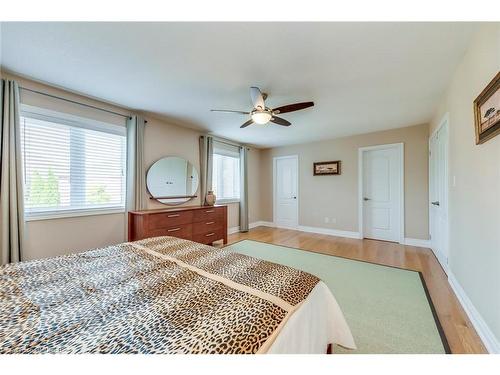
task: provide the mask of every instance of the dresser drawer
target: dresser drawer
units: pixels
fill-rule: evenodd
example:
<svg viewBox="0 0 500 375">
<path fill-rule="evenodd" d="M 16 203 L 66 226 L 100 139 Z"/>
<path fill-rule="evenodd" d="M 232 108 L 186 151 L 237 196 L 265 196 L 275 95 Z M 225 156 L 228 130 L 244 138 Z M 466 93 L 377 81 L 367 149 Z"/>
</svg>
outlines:
<svg viewBox="0 0 500 375">
<path fill-rule="evenodd" d="M 180 224 L 182 225 L 168 226 L 170 227 L 161 228 L 149 231 L 148 237 L 165 236 L 171 236 L 186 239 L 192 239 L 192 224 Z"/>
<path fill-rule="evenodd" d="M 203 209 L 197 210 L 193 213 L 194 217 L 192 221 L 197 222 L 219 221 L 223 219 L 223 215 L 224 213 L 223 209 L 218 208 L 214 207 L 211 208 L 209 207 Z"/>
<path fill-rule="evenodd" d="M 210 244 L 215 241 L 222 239 L 227 245 L 227 206 L 194 206 L 192 207 L 184 207 L 155 210 L 129 211 L 128 216 L 128 241 L 134 241 L 157 236 L 171 236 L 194 241 L 206 244 Z"/>
<path fill-rule="evenodd" d="M 153 230 L 176 226 L 183 224 L 188 224 L 192 222 L 193 218 L 193 211 L 179 211 L 175 212 L 167 212 L 163 213 L 153 214 L 149 216 L 149 222 L 148 229 Z"/>
<path fill-rule="evenodd" d="M 204 244 L 210 244 L 213 242 L 224 238 L 223 229 L 218 229 L 220 230 L 216 230 L 206 233 L 193 235 L 193 241 Z"/>
<path fill-rule="evenodd" d="M 201 234 L 206 234 L 214 231 L 221 230 L 223 227 L 223 223 L 221 220 L 215 221 L 208 220 L 204 220 L 204 221 L 194 223 L 193 226 L 193 233 L 194 235 Z"/>
</svg>

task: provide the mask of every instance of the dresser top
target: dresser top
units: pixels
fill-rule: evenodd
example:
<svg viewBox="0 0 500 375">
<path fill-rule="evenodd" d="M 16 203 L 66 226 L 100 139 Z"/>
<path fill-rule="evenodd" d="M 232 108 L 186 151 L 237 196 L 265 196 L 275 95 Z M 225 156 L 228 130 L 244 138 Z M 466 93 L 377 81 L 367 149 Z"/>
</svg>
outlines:
<svg viewBox="0 0 500 375">
<path fill-rule="evenodd" d="M 144 215 L 167 212 L 180 211 L 198 210 L 214 208 L 227 207 L 224 205 L 205 206 L 201 206 L 197 205 L 199 206 L 186 206 L 174 208 L 150 209 L 146 210 L 134 211 L 129 211 L 129 213 L 136 215 Z"/>
</svg>

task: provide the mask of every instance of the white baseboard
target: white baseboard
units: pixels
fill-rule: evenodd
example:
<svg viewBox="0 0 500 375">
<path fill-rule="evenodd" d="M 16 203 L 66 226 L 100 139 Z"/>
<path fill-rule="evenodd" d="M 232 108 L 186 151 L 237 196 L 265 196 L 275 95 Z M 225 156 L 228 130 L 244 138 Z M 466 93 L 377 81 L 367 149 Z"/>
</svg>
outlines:
<svg viewBox="0 0 500 375">
<path fill-rule="evenodd" d="M 404 245 L 413 246 L 417 247 L 430 248 L 430 246 L 431 244 L 429 240 L 416 239 L 412 238 L 405 238 L 404 241 Z"/>
<path fill-rule="evenodd" d="M 275 223 L 267 221 L 258 221 L 249 224 L 250 229 L 260 226 L 288 229 L 301 231 L 305 232 L 329 235 L 340 237 L 357 239 L 361 239 L 362 237 L 359 232 L 339 230 L 327 228 L 315 227 L 299 225 L 295 227 L 289 227 L 276 225 Z M 426 248 L 430 248 L 430 241 L 426 240 L 409 238 L 404 238 L 404 244 L 406 245 Z M 238 232 L 240 227 L 229 228 L 228 232 L 229 234 Z"/>
<path fill-rule="evenodd" d="M 275 223 L 266 221 L 260 221 L 250 224 L 250 228 L 259 226 L 263 226 L 301 231 L 305 232 L 321 234 L 329 235 L 348 238 L 352 238 L 359 239 L 360 237 L 359 233 L 355 232 L 339 230 L 326 228 L 305 226 L 299 225 L 294 227 L 290 227 L 277 225 Z"/>
<path fill-rule="evenodd" d="M 249 223 L 249 229 L 251 229 L 260 226 L 269 226 L 271 225 L 266 225 L 267 222 L 258 221 L 258 222 Z M 240 227 L 238 226 L 234 226 L 236 227 L 232 227 L 228 228 L 228 235 L 240 232 Z"/>
<path fill-rule="evenodd" d="M 449 272 L 448 260 L 447 257 L 443 256 L 443 254 L 437 249 L 431 247 L 431 244 L 429 247 L 436 258 L 440 264 L 447 276 Z"/>
<path fill-rule="evenodd" d="M 274 223 L 266 221 L 259 221 L 251 223 L 250 222 L 249 227 L 250 229 L 261 226 L 271 227 L 275 227 L 274 224 Z"/>
<path fill-rule="evenodd" d="M 297 230 L 311 233 L 315 233 L 335 236 L 348 238 L 359 239 L 361 238 L 359 232 L 339 230 L 327 228 L 315 227 L 306 226 L 298 225 Z"/>
<path fill-rule="evenodd" d="M 227 232 L 228 234 L 228 235 L 236 233 L 238 233 L 240 230 L 239 226 L 235 226 L 237 227 L 232 227 L 228 228 Z"/>
<path fill-rule="evenodd" d="M 500 343 L 488 326 L 467 295 L 462 287 L 452 273 L 449 271 L 448 278 L 449 282 L 458 299 L 462 306 L 489 353 L 500 354 Z"/>
<path fill-rule="evenodd" d="M 259 226 L 272 226 L 272 223 L 263 221 L 256 221 L 258 222 L 253 222 L 249 224 L 249 228 L 252 229 Z"/>
</svg>

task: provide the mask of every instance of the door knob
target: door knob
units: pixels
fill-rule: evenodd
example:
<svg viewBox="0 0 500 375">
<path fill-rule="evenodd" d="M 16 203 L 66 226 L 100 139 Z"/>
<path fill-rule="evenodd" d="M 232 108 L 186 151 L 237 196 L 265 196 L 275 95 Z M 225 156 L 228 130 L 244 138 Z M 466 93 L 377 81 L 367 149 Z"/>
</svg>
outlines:
<svg viewBox="0 0 500 375">
<path fill-rule="evenodd" d="M 293 196 L 293 199 L 297 199 L 297 197 L 295 196 Z"/>
<path fill-rule="evenodd" d="M 370 198 L 364 197 L 363 200 L 366 201 L 370 200 Z"/>
<path fill-rule="evenodd" d="M 431 204 L 436 206 L 440 206 L 440 202 L 438 201 L 433 201 L 435 202 L 431 202 Z"/>
</svg>

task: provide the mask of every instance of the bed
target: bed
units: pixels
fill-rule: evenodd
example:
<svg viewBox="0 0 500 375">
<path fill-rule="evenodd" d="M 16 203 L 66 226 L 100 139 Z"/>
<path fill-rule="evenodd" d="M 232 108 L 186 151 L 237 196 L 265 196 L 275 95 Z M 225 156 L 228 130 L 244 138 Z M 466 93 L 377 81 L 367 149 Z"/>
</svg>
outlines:
<svg viewBox="0 0 500 375">
<path fill-rule="evenodd" d="M 328 345 L 337 344 L 347 348 L 355 348 L 354 340 L 337 302 L 326 285 L 314 275 L 288 267 L 190 241 L 171 237 L 155 237 L 65 256 L 6 265 L 0 268 L 0 353 L 117 353 L 174 354 L 217 353 L 221 354 L 268 353 L 325 353 Z"/>
</svg>

